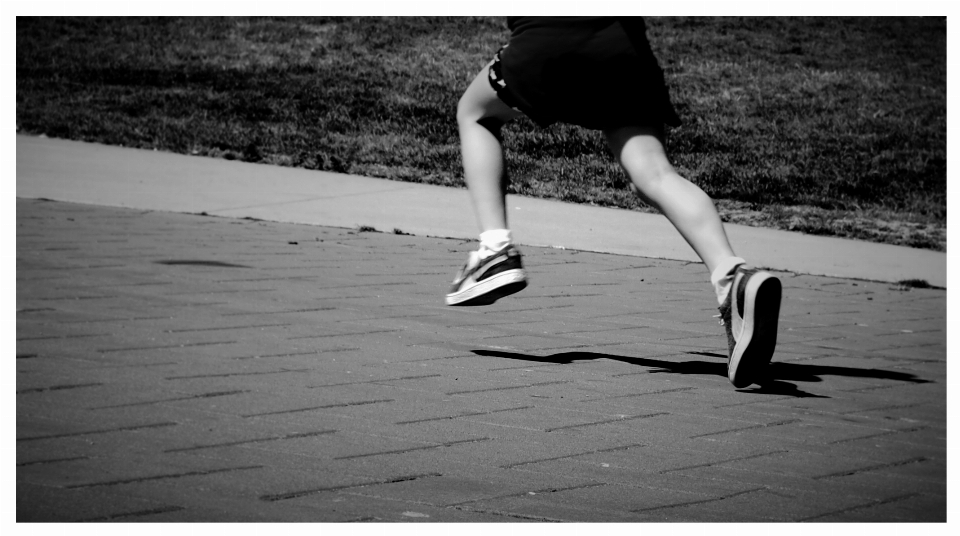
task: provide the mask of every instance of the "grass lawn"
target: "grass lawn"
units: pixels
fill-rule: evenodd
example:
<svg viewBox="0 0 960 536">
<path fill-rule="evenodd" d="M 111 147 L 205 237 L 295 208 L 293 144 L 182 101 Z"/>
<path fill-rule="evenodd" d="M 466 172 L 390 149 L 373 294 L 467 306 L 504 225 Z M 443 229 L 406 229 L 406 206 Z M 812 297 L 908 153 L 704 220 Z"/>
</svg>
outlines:
<svg viewBox="0 0 960 536">
<path fill-rule="evenodd" d="M 463 187 L 454 109 L 462 91 L 508 37 L 504 18 L 394 18 L 76 18 L 17 18 L 17 132 L 458 187 Z M 715 199 L 725 221 L 940 250 L 946 250 L 946 18 L 775 18 L 648 18 L 648 33 L 684 124 L 669 133 L 668 150 L 678 170 Z M 632 195 L 598 132 L 560 124 L 543 130 L 523 118 L 504 130 L 513 193 L 636 210 L 651 210 Z"/>
</svg>

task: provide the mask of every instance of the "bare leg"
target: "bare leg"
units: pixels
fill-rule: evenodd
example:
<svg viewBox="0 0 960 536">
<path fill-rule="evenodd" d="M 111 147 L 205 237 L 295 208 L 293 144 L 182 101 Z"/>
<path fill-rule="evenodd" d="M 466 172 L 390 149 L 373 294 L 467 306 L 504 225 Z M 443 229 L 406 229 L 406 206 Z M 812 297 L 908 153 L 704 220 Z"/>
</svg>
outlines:
<svg viewBox="0 0 960 536">
<path fill-rule="evenodd" d="M 487 79 L 490 63 L 477 76 L 460 99 L 457 113 L 465 180 L 471 196 L 481 232 L 497 229 L 507 229 L 507 222 L 505 199 L 507 181 L 499 128 L 506 122 L 521 114 L 500 101 Z"/>
<path fill-rule="evenodd" d="M 722 261 L 735 256 L 712 200 L 698 187 L 680 176 L 669 162 L 663 144 L 663 132 L 661 128 L 643 127 L 625 127 L 605 131 L 609 146 L 634 185 L 635 190 L 642 199 L 663 213 L 706 264 L 711 274 Z"/>
</svg>

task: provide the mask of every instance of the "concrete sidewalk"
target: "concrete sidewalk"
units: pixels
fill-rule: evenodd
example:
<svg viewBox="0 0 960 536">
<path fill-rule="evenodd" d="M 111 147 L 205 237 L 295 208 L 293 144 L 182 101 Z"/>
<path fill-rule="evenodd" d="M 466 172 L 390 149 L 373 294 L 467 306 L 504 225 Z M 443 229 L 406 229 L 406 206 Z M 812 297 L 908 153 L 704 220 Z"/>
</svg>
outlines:
<svg viewBox="0 0 960 536">
<path fill-rule="evenodd" d="M 17 136 L 17 197 L 44 198 L 90 204 L 262 219 L 272 221 L 351 228 L 363 225 L 390 232 L 396 229 L 419 236 L 475 238 L 478 232 L 465 190 L 231 161 L 44 138 Z M 943 289 L 947 284 L 945 253 L 729 224 L 725 227 L 736 252 L 754 265 L 798 273 L 891 282 L 919 278 Z M 558 246 L 570 249 L 664 259 L 694 261 L 700 260 L 663 216 L 630 211 L 575 205 L 510 195 L 509 202 L 511 227 L 522 245 Z"/>
<path fill-rule="evenodd" d="M 532 247 L 523 248 L 533 284 L 524 292 L 485 308 L 448 308 L 441 299 L 449 278 L 473 244 L 455 240 L 20 199 L 17 203 L 17 521 L 354 521 L 421 522 L 622 521 L 946 521 L 946 383 L 945 290 L 899 290 L 889 284 L 782 274 L 785 290 L 779 345 L 768 383 L 736 391 L 725 378 L 725 341 L 702 264 Z"/>
</svg>

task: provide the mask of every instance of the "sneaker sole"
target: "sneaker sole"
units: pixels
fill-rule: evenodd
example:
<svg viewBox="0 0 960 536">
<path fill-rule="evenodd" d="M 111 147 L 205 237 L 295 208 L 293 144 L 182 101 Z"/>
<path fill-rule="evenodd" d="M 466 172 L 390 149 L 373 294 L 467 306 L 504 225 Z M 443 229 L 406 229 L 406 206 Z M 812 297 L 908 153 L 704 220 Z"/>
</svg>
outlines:
<svg viewBox="0 0 960 536">
<path fill-rule="evenodd" d="M 470 288 L 457 293 L 447 295 L 445 300 L 447 305 L 456 306 L 478 306 L 489 305 L 504 297 L 518 292 L 528 286 L 524 270 L 509 270 L 496 275 L 477 284 Z"/>
<path fill-rule="evenodd" d="M 782 292 L 782 285 L 778 278 L 770 276 L 760 279 L 749 281 L 744 296 L 743 332 L 728 365 L 728 378 L 735 387 L 744 388 L 754 383 L 761 377 L 765 367 L 771 360 L 775 349 Z"/>
</svg>

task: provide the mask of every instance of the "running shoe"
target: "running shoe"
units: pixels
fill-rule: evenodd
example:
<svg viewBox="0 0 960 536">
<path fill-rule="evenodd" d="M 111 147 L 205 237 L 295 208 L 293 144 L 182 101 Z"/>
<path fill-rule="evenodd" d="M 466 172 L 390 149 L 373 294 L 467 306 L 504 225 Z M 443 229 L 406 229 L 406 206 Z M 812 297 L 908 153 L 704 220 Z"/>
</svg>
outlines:
<svg viewBox="0 0 960 536">
<path fill-rule="evenodd" d="M 721 325 L 725 325 L 729 349 L 728 378 L 735 387 L 744 388 L 763 378 L 763 374 L 773 355 L 776 343 L 782 288 L 780 280 L 768 272 L 739 266 L 736 271 L 730 292 L 720 308 Z"/>
<path fill-rule="evenodd" d="M 508 245 L 498 253 L 481 260 L 477 252 L 471 252 L 465 265 L 458 273 L 449 292 L 446 296 L 446 304 L 458 306 L 478 306 L 491 304 L 503 297 L 516 293 L 527 286 L 526 275 L 522 265 L 520 252 L 512 245 Z"/>
</svg>

